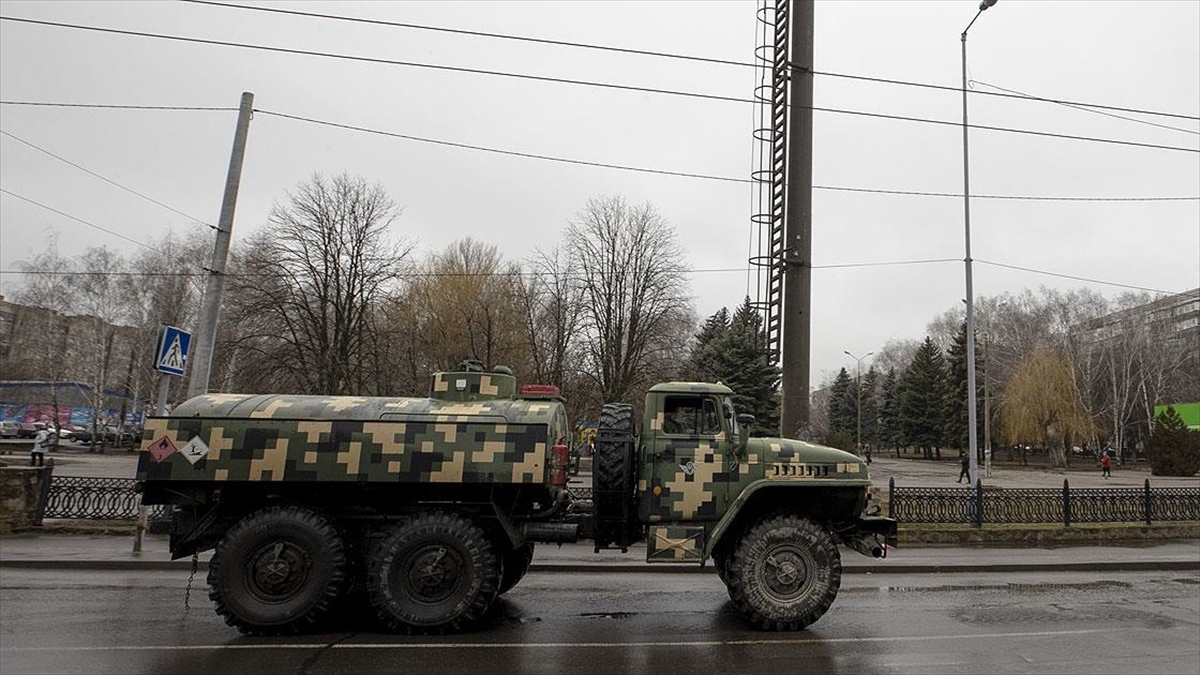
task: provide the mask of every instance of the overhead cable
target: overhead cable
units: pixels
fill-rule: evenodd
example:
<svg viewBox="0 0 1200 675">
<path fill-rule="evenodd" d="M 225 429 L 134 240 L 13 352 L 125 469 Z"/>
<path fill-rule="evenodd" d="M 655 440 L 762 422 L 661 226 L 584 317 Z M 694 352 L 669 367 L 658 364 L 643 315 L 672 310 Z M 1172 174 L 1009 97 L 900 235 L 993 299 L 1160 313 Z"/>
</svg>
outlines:
<svg viewBox="0 0 1200 675">
<path fill-rule="evenodd" d="M 67 218 L 112 235 L 129 242 L 155 252 L 161 252 L 156 249 L 141 242 L 111 230 L 66 213 L 26 197 L 3 188 L 0 188 L 0 192 L 22 200 Z"/>
<path fill-rule="evenodd" d="M 471 36 L 608 52 L 749 68 L 760 65 L 749 61 L 739 61 L 695 55 L 646 50 L 573 41 L 558 40 L 513 34 L 470 30 L 405 22 L 400 22 L 333 14 L 310 12 L 270 7 L 245 5 L 204 0 L 180 0 L 190 4 L 205 5 L 230 9 L 306 17 L 345 22 L 456 34 Z M 977 92 L 973 93 L 1060 104 L 1080 108 L 1096 108 L 1150 115 L 1175 117 L 1200 121 L 1200 117 L 1091 103 L 1067 101 L 1030 95 L 997 87 L 992 87 L 1009 93 Z M 880 83 L 928 88 L 959 92 L 961 88 L 902 80 L 870 77 L 825 71 L 813 71 L 814 75 L 871 81 Z"/>
<path fill-rule="evenodd" d="M 432 144 L 504 155 L 636 172 L 745 184 L 752 183 L 752 179 L 624 165 L 517 151 L 410 135 L 255 108 L 255 113 L 341 129 Z M 1072 197 L 993 195 L 972 195 L 972 198 L 1004 200 L 1101 202 L 1178 201 L 1200 201 L 1200 196 L 1188 197 Z M 962 198 L 962 193 L 877 189 L 856 187 L 813 185 L 813 189 L 881 194 Z"/>
<path fill-rule="evenodd" d="M 0 134 L 11 138 L 27 146 L 54 158 L 114 186 L 188 219 L 215 229 L 215 227 L 203 220 L 190 215 L 155 199 L 95 172 L 22 138 L 0 128 Z"/>
<path fill-rule="evenodd" d="M 558 40 L 508 34 L 460 29 L 437 26 L 310 12 L 260 6 L 253 6 L 216 2 L 205 0 L 181 0 L 190 4 L 205 5 L 226 8 L 316 18 L 355 23 L 430 31 L 541 44 L 643 56 L 647 56 L 742 67 L 754 67 L 753 63 L 699 56 Z"/>
</svg>

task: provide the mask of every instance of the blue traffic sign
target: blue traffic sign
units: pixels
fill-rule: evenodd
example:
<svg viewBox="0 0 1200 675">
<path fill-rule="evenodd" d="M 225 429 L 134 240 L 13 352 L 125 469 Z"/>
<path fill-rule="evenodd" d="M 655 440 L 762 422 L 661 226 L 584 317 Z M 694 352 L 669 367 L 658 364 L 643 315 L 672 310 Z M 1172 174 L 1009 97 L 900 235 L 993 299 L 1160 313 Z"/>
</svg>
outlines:
<svg viewBox="0 0 1200 675">
<path fill-rule="evenodd" d="M 179 376 L 184 376 L 186 368 L 186 363 L 192 337 L 190 333 L 178 328 L 162 325 L 160 331 L 158 345 L 156 352 L 155 369 L 168 374 Z"/>
</svg>

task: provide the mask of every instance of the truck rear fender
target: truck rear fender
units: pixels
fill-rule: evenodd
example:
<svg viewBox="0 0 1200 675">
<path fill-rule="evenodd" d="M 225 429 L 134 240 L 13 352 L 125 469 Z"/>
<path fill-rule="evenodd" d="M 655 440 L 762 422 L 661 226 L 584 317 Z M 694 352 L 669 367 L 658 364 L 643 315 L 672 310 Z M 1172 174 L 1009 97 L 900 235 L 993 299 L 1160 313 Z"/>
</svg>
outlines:
<svg viewBox="0 0 1200 675">
<path fill-rule="evenodd" d="M 865 488 L 870 486 L 870 480 L 839 480 L 834 484 L 817 484 L 813 481 L 795 481 L 761 480 L 749 485 L 732 504 L 727 512 L 712 530 L 705 547 L 705 558 L 729 549 L 735 544 L 740 532 L 763 516 L 785 511 L 807 516 L 826 527 L 831 522 L 859 516 L 865 505 Z"/>
</svg>

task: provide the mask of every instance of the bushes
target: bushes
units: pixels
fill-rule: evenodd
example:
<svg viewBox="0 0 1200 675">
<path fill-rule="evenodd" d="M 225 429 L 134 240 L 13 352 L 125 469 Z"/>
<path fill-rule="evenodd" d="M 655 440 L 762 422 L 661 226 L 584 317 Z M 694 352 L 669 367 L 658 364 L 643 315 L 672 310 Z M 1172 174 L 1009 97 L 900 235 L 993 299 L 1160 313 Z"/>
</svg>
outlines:
<svg viewBox="0 0 1200 675">
<path fill-rule="evenodd" d="M 1154 432 L 1151 436 L 1147 452 L 1152 474 L 1160 476 L 1194 476 L 1200 469 L 1200 432 L 1189 431 L 1172 405 L 1156 417 Z"/>
</svg>

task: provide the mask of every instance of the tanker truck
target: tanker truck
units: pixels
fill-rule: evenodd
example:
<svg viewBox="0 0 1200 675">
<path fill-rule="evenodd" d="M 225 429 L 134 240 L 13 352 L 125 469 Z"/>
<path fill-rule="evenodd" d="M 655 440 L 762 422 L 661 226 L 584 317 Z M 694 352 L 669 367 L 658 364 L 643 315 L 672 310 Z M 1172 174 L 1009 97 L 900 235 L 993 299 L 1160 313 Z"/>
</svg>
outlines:
<svg viewBox="0 0 1200 675">
<path fill-rule="evenodd" d="M 839 543 L 868 556 L 882 557 L 896 540 L 896 521 L 867 514 L 870 483 L 866 465 L 851 453 L 796 440 L 748 436 L 753 417 L 734 411 L 730 388 L 718 383 L 666 382 L 649 388 L 639 421 L 631 403 L 603 405 L 596 437 L 591 495 L 571 491 L 567 483 L 576 450 L 564 403 L 556 386 L 528 385 L 518 390 L 511 369 L 466 362 L 453 371 L 434 373 L 426 398 L 284 395 L 206 394 L 184 401 L 169 416 L 148 418 L 136 472 L 143 505 L 170 505 L 169 545 L 173 560 L 212 550 L 207 579 L 210 599 L 227 624 L 246 634 L 275 635 L 307 631 L 329 616 L 335 604 L 359 597 L 389 630 L 405 632 L 458 631 L 477 623 L 495 599 L 516 585 L 529 569 L 536 545 L 592 541 L 596 552 L 644 543 L 647 563 L 714 565 L 734 604 L 754 625 L 766 630 L 798 630 L 819 619 L 835 600 L 842 576 Z"/>
</svg>

